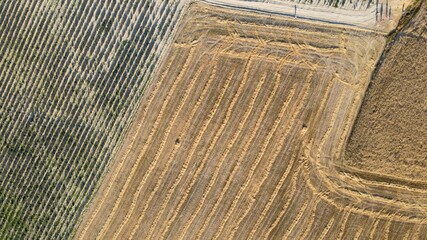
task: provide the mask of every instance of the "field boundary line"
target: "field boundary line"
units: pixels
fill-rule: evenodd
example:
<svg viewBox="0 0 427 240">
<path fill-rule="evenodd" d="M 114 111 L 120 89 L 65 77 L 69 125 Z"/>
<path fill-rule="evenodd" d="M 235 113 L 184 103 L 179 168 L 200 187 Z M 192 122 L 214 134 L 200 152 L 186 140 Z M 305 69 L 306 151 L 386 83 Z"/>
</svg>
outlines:
<svg viewBox="0 0 427 240">
<path fill-rule="evenodd" d="M 190 93 L 194 86 L 196 81 L 190 81 L 190 85 L 185 89 L 184 96 L 180 102 L 178 107 L 175 111 L 172 116 L 172 120 L 168 123 L 163 139 L 162 139 L 160 148 L 158 149 L 154 158 L 153 162 L 158 162 L 160 156 L 163 152 L 164 147 L 171 131 L 179 114 L 181 111 L 184 104 L 187 100 Z M 119 232 L 122 228 L 128 222 L 130 217 L 134 211 L 139 197 L 145 183 L 146 182 L 142 182 L 138 187 L 136 192 L 133 195 L 132 204 L 125 217 L 125 218 L 120 225 Z M 166 167 L 164 167 L 162 172 L 156 183 L 155 188 L 151 192 L 149 197 L 147 201 L 144 205 L 144 208 L 141 215 L 144 215 L 155 193 L 158 189 L 172 161 L 166 161 Z M 204 68 L 200 68 L 196 73 L 194 78 L 198 79 L 203 69 Z M 175 154 L 177 147 L 174 144 L 173 150 L 171 154 Z M 119 233 L 118 231 L 116 237 L 115 233 L 113 238 L 117 237 Z M 187 77 L 191 79 L 191 76 Z"/>
<path fill-rule="evenodd" d="M 98 214 L 102 207 L 105 200 L 109 194 L 112 188 L 114 182 L 117 178 L 123 166 L 128 155 L 131 151 L 134 146 L 136 138 L 139 134 L 143 121 L 139 121 L 141 122 L 137 126 L 137 128 L 130 144 L 126 150 L 125 155 L 121 159 L 118 166 L 115 170 L 112 178 L 107 187 L 106 191 L 103 192 L 102 199 L 92 216 L 89 220 L 85 227 L 80 235 L 81 240 L 85 236 L 87 231 L 88 231 L 90 226 Z M 147 103 L 144 107 L 142 111 L 143 113 L 142 120 L 145 120 L 147 112 L 148 112 L 148 108 L 151 104 L 153 99 L 156 95 L 159 88 L 160 83 L 163 82 L 167 74 L 167 72 L 161 76 L 160 80 L 154 85 L 154 89 L 149 92 Z M 175 59 L 175 56 L 168 64 L 168 70 Z"/>
<path fill-rule="evenodd" d="M 156 119 L 146 142 L 145 143 L 143 148 L 138 157 L 136 162 L 133 166 L 129 175 L 123 187 L 120 191 L 119 197 L 117 198 L 113 208 L 108 217 L 101 230 L 97 235 L 97 239 L 102 239 L 104 233 L 115 215 L 118 208 L 125 193 L 128 189 L 129 185 L 131 182 L 135 174 L 141 160 L 143 156 L 147 150 L 150 143 L 158 128 L 160 119 L 162 118 L 166 107 L 170 100 L 171 95 L 175 92 L 178 82 L 181 82 L 182 78 L 188 67 L 188 65 L 193 57 L 194 53 L 194 47 L 190 48 L 190 52 L 186 58 L 186 60 L 177 77 L 178 80 L 174 81 L 163 103 L 157 118 Z M 142 182 L 146 183 L 145 182 L 148 177 L 155 166 L 155 162 L 151 162 L 147 171 L 144 175 Z"/>
</svg>

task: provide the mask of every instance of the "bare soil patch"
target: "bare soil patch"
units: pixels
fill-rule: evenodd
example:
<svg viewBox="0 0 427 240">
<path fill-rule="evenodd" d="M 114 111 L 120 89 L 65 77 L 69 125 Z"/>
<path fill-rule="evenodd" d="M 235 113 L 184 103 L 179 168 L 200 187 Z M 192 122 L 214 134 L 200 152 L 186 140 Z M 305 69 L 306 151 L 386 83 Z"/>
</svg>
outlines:
<svg viewBox="0 0 427 240">
<path fill-rule="evenodd" d="M 391 48 L 377 75 L 373 80 L 368 90 L 345 153 L 345 165 L 371 172 L 407 179 L 413 181 L 426 181 L 427 177 L 425 173 L 427 169 L 427 47 L 426 14 L 427 4 L 424 5 L 416 16 L 402 32 L 398 33 L 396 42 Z"/>
</svg>

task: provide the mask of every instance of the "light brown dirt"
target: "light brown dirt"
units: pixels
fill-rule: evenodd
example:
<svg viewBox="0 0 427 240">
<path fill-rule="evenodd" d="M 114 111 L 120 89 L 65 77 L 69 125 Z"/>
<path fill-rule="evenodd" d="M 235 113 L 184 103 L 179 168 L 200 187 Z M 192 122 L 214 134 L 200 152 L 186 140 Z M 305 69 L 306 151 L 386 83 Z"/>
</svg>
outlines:
<svg viewBox="0 0 427 240">
<path fill-rule="evenodd" d="M 135 123 L 102 186 L 85 215 L 76 235 L 78 239 L 234 239 L 360 239 L 399 236 L 403 239 L 417 238 L 426 232 L 423 209 L 418 200 L 425 196 L 424 192 L 415 193 L 415 203 L 409 200 L 415 191 L 375 182 L 360 183 L 360 178 L 342 170 L 341 157 L 374 67 L 385 44 L 385 37 L 374 33 L 306 23 L 277 17 L 271 17 L 222 9 L 198 3 L 191 5 L 178 36 L 145 99 Z M 388 194 L 400 193 L 399 198 L 390 200 Z"/>
</svg>

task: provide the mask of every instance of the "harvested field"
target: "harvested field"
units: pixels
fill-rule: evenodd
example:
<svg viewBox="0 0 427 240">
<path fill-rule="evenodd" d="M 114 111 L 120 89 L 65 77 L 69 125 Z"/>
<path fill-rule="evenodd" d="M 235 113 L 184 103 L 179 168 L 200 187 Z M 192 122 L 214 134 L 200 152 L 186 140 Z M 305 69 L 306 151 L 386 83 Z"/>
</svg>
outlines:
<svg viewBox="0 0 427 240">
<path fill-rule="evenodd" d="M 349 29 L 251 13 L 231 10 L 193 2 L 188 10 L 177 36 L 143 102 L 136 119 L 102 186 L 87 211 L 76 233 L 78 239 L 160 239 L 164 238 L 181 239 L 234 239 L 334 239 L 373 238 L 397 236 L 408 239 L 423 235 L 426 231 L 422 206 L 414 202 L 406 206 L 409 194 L 397 186 L 375 186 L 383 191 L 370 192 L 370 188 L 360 192 L 364 185 L 357 184 L 359 178 L 342 171 L 341 157 L 373 70 L 386 41 L 385 36 L 370 31 Z M 402 197 L 394 199 L 388 195 L 402 193 Z M 414 201 L 425 195 L 421 192 Z"/>
<path fill-rule="evenodd" d="M 422 173 L 426 159 L 425 137 L 426 127 L 425 89 L 426 69 L 424 50 L 426 45 L 425 35 L 426 23 L 425 19 L 427 6 L 424 1 L 421 9 L 403 31 L 397 33 L 395 41 L 385 56 L 376 75 L 373 79 L 366 95 L 359 115 L 348 143 L 343 157 L 320 157 L 320 166 L 327 166 L 332 158 L 334 167 L 312 176 L 312 184 L 317 183 L 318 188 L 328 192 L 331 204 L 344 204 L 358 220 L 352 221 L 352 226 L 365 222 L 372 227 L 368 235 L 374 238 L 413 239 L 425 239 L 426 233 L 426 203 L 427 195 L 425 177 Z M 366 228 L 360 228 L 363 237 Z"/>
<path fill-rule="evenodd" d="M 100 1 L 24 1 L 2 0 L 0 8 L 0 239 L 162 239 L 425 239 L 427 235 L 427 180 L 425 175 L 427 158 L 427 6 L 425 0 L 420 12 L 411 20 L 415 10 L 402 11 L 412 0 L 309 0 L 194 0 Z M 404 14 L 398 29 L 389 35 Z"/>
</svg>

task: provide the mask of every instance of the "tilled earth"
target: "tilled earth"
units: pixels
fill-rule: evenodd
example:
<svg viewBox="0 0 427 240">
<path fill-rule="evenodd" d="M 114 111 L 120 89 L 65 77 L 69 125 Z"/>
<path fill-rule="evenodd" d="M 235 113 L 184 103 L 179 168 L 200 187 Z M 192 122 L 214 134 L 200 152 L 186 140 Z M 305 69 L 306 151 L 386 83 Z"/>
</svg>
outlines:
<svg viewBox="0 0 427 240">
<path fill-rule="evenodd" d="M 391 48 L 376 77 L 372 81 L 365 98 L 346 151 L 345 158 L 345 164 L 366 171 L 384 174 L 413 181 L 427 181 L 427 176 L 424 174 L 427 168 L 427 50 L 426 11 L 427 7 L 425 3 L 415 18 L 410 22 L 405 30 L 398 34 L 396 43 Z"/>
</svg>

